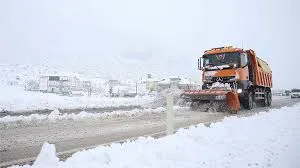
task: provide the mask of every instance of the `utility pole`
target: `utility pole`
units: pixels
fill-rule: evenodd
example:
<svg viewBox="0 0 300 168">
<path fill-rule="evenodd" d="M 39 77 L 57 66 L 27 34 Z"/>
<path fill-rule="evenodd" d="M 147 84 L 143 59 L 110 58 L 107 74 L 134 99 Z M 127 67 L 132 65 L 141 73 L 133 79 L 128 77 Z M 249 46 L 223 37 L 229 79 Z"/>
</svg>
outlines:
<svg viewBox="0 0 300 168">
<path fill-rule="evenodd" d="M 136 82 L 136 96 L 138 92 L 138 82 Z"/>
</svg>

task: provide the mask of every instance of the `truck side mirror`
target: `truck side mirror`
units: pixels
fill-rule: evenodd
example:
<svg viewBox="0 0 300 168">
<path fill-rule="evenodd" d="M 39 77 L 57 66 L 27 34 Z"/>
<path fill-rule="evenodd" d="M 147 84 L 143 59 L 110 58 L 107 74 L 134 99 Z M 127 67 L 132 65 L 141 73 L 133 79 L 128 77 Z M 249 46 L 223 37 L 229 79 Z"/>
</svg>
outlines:
<svg viewBox="0 0 300 168">
<path fill-rule="evenodd" d="M 246 54 L 241 54 L 241 67 L 243 68 L 249 64 L 248 57 Z"/>
<path fill-rule="evenodd" d="M 201 59 L 199 57 L 198 62 L 198 70 L 201 70 L 202 69 L 201 64 Z"/>
</svg>

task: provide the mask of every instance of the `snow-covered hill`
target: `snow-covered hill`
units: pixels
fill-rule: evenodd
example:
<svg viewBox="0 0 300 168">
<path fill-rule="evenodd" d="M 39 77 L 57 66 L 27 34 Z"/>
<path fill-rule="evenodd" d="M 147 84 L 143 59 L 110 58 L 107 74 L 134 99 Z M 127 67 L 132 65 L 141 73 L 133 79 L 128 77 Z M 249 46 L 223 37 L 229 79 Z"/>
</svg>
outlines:
<svg viewBox="0 0 300 168">
<path fill-rule="evenodd" d="M 79 69 L 72 69 L 68 67 L 61 66 L 55 65 L 36 65 L 14 64 L 6 64 L 0 63 L 0 85 L 11 85 L 24 86 L 26 81 L 33 80 L 37 80 L 42 76 L 52 75 L 65 76 L 75 76 L 81 79 L 94 80 L 99 80 L 100 79 L 105 80 L 110 78 L 108 77 L 103 75 L 103 73 L 99 72 L 96 70 L 92 68 L 88 69 L 89 68 L 83 69 L 79 67 L 77 68 Z"/>
</svg>

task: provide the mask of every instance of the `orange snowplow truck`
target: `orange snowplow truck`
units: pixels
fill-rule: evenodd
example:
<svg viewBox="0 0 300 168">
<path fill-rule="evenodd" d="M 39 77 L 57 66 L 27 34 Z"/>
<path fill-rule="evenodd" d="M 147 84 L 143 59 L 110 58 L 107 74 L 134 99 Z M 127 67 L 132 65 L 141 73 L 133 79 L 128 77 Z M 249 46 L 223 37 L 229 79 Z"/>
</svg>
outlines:
<svg viewBox="0 0 300 168">
<path fill-rule="evenodd" d="M 215 48 L 205 51 L 203 56 L 198 61 L 198 69 L 203 71 L 202 76 L 203 85 L 202 86 L 202 90 L 187 90 L 180 96 L 190 102 L 192 108 L 204 108 L 207 110 L 213 106 L 219 110 L 223 110 L 225 109 L 231 112 L 237 112 L 240 108 L 242 104 L 245 109 L 252 109 L 254 101 L 259 106 L 270 106 L 272 99 L 271 89 L 272 85 L 272 72 L 267 63 L 261 59 L 257 57 L 254 51 L 250 49 L 248 50 L 244 50 L 239 48 L 229 47 L 225 47 Z M 218 104 L 217 108 L 215 104 Z"/>
</svg>

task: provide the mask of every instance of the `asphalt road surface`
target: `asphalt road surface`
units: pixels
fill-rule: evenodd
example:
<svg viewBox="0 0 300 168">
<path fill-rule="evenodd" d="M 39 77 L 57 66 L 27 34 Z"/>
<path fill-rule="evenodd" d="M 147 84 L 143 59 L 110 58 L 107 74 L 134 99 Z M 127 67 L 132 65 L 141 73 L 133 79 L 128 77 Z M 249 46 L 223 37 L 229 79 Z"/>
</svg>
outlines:
<svg viewBox="0 0 300 168">
<path fill-rule="evenodd" d="M 165 128 L 165 114 L 159 113 L 155 113 L 134 117 L 120 117 L 103 120 L 93 119 L 89 119 L 77 121 L 70 120 L 58 121 L 54 123 L 49 122 L 23 125 L 21 124 L 17 124 L 13 126 L 1 125 L 0 123 L 0 166 L 10 165 L 16 163 L 20 163 L 29 158 L 33 158 L 37 156 L 44 142 L 47 142 L 55 144 L 57 152 L 62 152 L 79 149 L 126 139 L 141 136 L 164 132 Z M 175 129 L 201 123 L 206 123 L 219 121 L 230 114 L 218 112 L 211 113 L 207 112 L 191 111 L 187 109 L 183 109 L 175 112 Z M 300 102 L 300 99 L 291 99 L 287 97 L 280 99 L 274 99 L 271 108 L 277 108 L 285 106 L 291 106 Z M 249 116 L 261 111 L 268 111 L 270 108 L 264 107 L 257 107 L 252 110 L 242 110 L 238 112 L 237 116 Z"/>
</svg>

